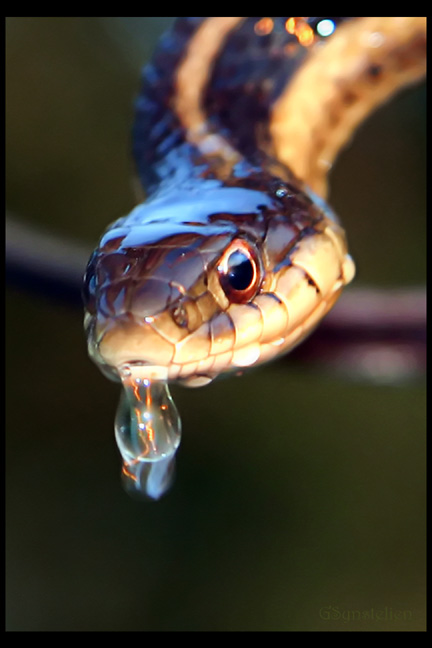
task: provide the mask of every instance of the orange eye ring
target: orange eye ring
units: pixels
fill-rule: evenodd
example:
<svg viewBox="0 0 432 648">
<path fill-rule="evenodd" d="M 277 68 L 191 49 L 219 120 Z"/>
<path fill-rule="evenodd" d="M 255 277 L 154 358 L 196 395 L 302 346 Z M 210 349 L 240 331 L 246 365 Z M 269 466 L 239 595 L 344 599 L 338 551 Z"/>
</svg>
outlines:
<svg viewBox="0 0 432 648">
<path fill-rule="evenodd" d="M 220 258 L 217 268 L 219 276 L 219 280 L 222 288 L 231 303 L 246 303 L 252 300 L 257 293 L 261 285 L 263 276 L 263 271 L 262 264 L 259 253 L 255 245 L 245 239 L 239 239 L 233 240 Z"/>
</svg>

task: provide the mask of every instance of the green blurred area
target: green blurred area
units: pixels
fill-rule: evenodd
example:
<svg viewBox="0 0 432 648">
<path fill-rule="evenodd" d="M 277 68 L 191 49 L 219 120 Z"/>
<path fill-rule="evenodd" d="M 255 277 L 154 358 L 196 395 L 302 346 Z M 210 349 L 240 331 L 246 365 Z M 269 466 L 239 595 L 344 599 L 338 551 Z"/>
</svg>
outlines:
<svg viewBox="0 0 432 648">
<path fill-rule="evenodd" d="M 87 358 L 80 311 L 9 288 L 6 301 L 7 403 L 7 479 L 6 483 L 7 625 L 8 630 L 118 630 L 408 631 L 425 629 L 425 387 L 423 381 L 394 385 L 355 382 L 285 361 L 195 390 L 172 389 L 184 429 L 173 490 L 157 504 L 131 501 L 120 487 L 120 464 L 112 430 L 119 387 L 105 380 Z M 6 24 L 6 172 L 7 208 L 28 222 L 93 245 L 106 224 L 129 211 L 135 204 L 130 143 L 133 99 L 138 91 L 140 70 L 170 18 L 8 18 Z M 357 285 L 407 286 L 425 283 L 425 87 L 404 93 L 365 124 L 349 149 L 343 153 L 332 174 L 332 203 L 346 226 L 358 270 Z"/>
</svg>

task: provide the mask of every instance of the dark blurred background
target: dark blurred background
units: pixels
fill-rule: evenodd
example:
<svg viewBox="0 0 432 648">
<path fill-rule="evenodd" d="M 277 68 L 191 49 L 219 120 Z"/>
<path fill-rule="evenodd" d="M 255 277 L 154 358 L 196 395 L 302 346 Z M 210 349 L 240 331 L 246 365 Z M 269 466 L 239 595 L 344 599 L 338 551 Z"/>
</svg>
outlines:
<svg viewBox="0 0 432 648">
<path fill-rule="evenodd" d="M 201 390 L 172 389 L 184 428 L 174 488 L 159 502 L 135 502 L 122 491 L 119 476 L 120 465 L 112 425 L 120 388 L 105 379 L 87 358 L 80 307 L 11 285 L 6 292 L 7 411 L 6 426 L 6 594 L 8 631 L 248 630 L 263 631 L 424 630 L 425 622 L 425 384 L 421 373 L 406 379 L 350 377 L 298 360 L 278 362 L 236 378 L 222 379 Z M 8 210 L 28 224 L 92 247 L 105 226 L 134 207 L 130 131 L 141 66 L 149 57 L 159 35 L 172 21 L 168 18 L 35 18 L 6 19 L 6 182 Z M 424 85 L 404 93 L 368 121 L 333 170 L 331 201 L 345 224 L 358 270 L 355 286 L 420 286 L 425 280 L 425 90 Z"/>
</svg>

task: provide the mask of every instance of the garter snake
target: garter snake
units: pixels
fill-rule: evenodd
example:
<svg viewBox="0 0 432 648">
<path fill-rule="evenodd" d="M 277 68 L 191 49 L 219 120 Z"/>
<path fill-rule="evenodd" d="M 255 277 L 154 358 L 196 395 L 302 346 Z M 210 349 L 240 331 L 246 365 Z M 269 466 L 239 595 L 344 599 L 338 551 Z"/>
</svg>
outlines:
<svg viewBox="0 0 432 648">
<path fill-rule="evenodd" d="M 139 367 L 140 379 L 202 386 L 224 372 L 265 362 L 293 348 L 313 330 L 354 276 L 354 264 L 348 252 L 344 230 L 325 200 L 327 175 L 337 154 L 363 119 L 398 89 L 421 78 L 425 72 L 426 18 L 288 18 L 178 18 L 143 73 L 142 89 L 137 101 L 134 131 L 134 152 L 137 169 L 148 198 L 128 215 L 116 221 L 106 230 L 89 262 L 85 278 L 85 322 L 90 356 L 108 377 L 125 381 L 124 368 Z"/>
</svg>

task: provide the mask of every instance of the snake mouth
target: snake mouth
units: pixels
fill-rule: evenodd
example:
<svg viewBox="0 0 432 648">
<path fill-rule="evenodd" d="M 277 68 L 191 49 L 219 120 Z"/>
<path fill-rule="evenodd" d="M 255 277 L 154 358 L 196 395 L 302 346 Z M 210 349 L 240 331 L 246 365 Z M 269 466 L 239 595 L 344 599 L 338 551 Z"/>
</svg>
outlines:
<svg viewBox="0 0 432 648">
<path fill-rule="evenodd" d="M 174 345 L 159 334 L 145 318 L 139 321 L 129 314 L 125 314 L 106 321 L 96 321 L 89 345 L 93 347 L 92 357 L 98 365 L 102 365 L 117 369 L 128 363 L 139 363 L 143 365 L 163 367 L 168 367 L 173 359 L 175 349 Z"/>
</svg>

